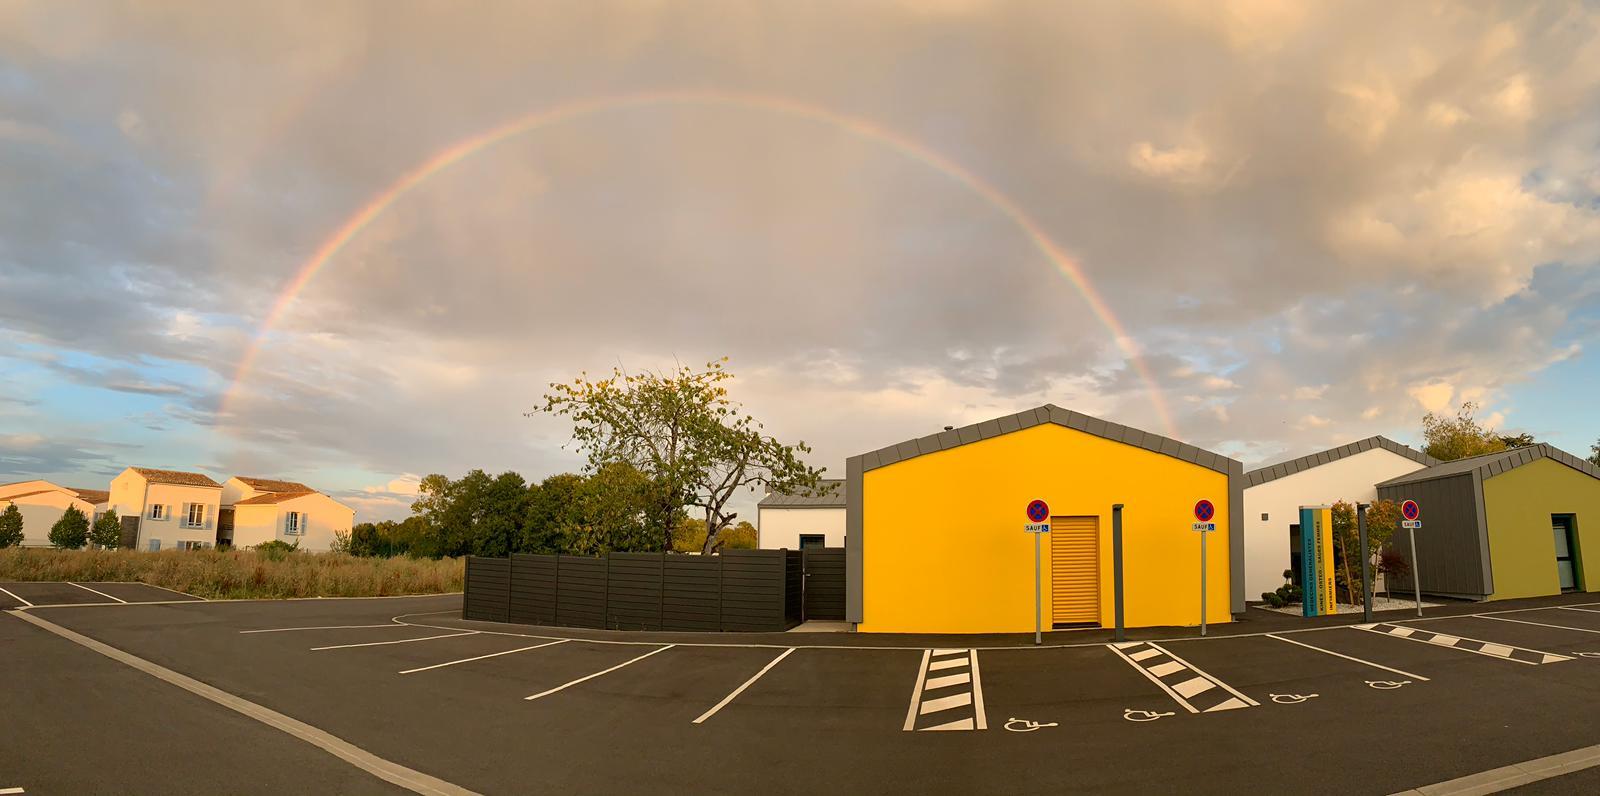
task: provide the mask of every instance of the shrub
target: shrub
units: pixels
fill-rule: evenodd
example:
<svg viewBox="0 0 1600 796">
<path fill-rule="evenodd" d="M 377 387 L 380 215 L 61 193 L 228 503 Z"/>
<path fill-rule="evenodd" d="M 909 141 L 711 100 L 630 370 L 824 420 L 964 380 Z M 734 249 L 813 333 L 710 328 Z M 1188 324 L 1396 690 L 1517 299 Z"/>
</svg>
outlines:
<svg viewBox="0 0 1600 796">
<path fill-rule="evenodd" d="M 0 516 L 0 549 L 21 544 L 24 538 L 23 527 L 23 517 L 15 504 L 10 504 Z"/>
<path fill-rule="evenodd" d="M 250 548 L 270 560 L 281 561 L 286 556 L 298 550 L 298 540 L 291 544 L 275 539 L 254 546 Z"/>
<path fill-rule="evenodd" d="M 120 521 L 114 510 L 109 510 L 101 517 L 95 521 L 90 532 L 89 539 L 95 546 L 104 549 L 115 549 L 121 546 L 121 532 Z"/>
<path fill-rule="evenodd" d="M 61 549 L 80 549 L 87 543 L 89 532 L 89 521 L 82 511 L 70 505 L 64 512 L 62 516 L 54 525 L 49 533 L 49 540 L 52 546 Z"/>
<path fill-rule="evenodd" d="M 212 599 L 316 597 L 357 597 L 460 592 L 464 574 L 464 559 L 359 558 L 343 554 L 299 552 L 292 555 L 279 552 L 276 559 L 254 550 L 218 551 L 69 551 L 45 549 L 11 548 L 0 550 L 0 581 L 109 581 L 140 582 Z"/>
</svg>

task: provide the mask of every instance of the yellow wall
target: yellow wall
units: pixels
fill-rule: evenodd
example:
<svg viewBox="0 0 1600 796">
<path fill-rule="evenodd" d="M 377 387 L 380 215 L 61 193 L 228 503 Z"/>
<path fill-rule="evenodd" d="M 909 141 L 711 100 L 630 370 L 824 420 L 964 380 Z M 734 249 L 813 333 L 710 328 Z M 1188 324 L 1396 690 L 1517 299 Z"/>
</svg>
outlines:
<svg viewBox="0 0 1600 796">
<path fill-rule="evenodd" d="M 1600 590 L 1599 569 L 1589 564 L 1589 556 L 1600 557 L 1600 540 L 1600 481 L 1546 457 L 1484 480 L 1484 495 L 1494 587 L 1490 600 L 1511 599 L 1560 593 L 1551 514 L 1576 514 L 1579 576 L 1586 591 Z"/>
<path fill-rule="evenodd" d="M 1208 535 L 1207 620 L 1215 624 L 1230 621 L 1228 482 L 1224 473 L 1054 424 L 1044 424 L 864 472 L 862 497 L 863 615 L 859 630 L 869 632 L 1026 632 L 1034 629 L 1034 539 L 1023 531 L 1026 504 L 1033 498 L 1045 499 L 1055 516 L 1099 515 L 1102 625 L 1114 625 L 1110 505 L 1124 502 L 1125 617 L 1127 626 L 1194 625 L 1199 623 L 1200 535 L 1192 530 L 1194 502 L 1205 497 L 1215 503 L 1217 532 Z M 1044 627 L 1052 627 L 1048 535 L 1042 539 Z"/>
</svg>

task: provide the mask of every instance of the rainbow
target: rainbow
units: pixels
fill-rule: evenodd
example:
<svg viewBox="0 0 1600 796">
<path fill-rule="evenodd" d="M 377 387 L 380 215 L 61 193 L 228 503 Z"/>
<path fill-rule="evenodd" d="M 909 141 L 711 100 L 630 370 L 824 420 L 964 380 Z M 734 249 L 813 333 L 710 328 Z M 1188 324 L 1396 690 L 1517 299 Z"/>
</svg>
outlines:
<svg viewBox="0 0 1600 796">
<path fill-rule="evenodd" d="M 1099 321 L 1111 332 L 1114 342 L 1141 379 L 1168 436 L 1177 437 L 1176 426 L 1157 383 L 1122 323 L 1089 281 L 1079 264 L 1054 242 L 1022 208 L 988 182 L 949 159 L 910 138 L 862 119 L 782 97 L 709 91 L 676 91 L 612 96 L 580 100 L 520 116 L 450 146 L 409 170 L 344 221 L 305 261 L 278 296 L 237 365 L 233 378 L 220 403 L 219 414 L 227 417 L 270 334 L 314 277 L 369 225 L 403 197 L 440 172 L 507 139 L 555 124 L 602 112 L 656 106 L 715 106 L 754 110 L 824 124 L 866 140 L 886 146 L 951 178 L 978 196 L 1022 230 L 1037 250 L 1067 278 Z"/>
</svg>

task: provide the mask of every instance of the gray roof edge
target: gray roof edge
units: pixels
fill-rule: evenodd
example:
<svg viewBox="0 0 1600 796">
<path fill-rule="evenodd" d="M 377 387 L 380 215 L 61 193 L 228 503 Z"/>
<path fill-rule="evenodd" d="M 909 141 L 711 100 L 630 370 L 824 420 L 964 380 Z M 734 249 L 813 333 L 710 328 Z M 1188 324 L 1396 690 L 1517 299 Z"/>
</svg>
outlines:
<svg viewBox="0 0 1600 796">
<path fill-rule="evenodd" d="M 1129 444 L 1123 438 L 1125 426 L 1051 404 L 1045 404 L 1012 414 L 975 423 L 955 429 L 955 434 L 965 431 L 979 438 L 958 444 L 963 445 L 1015 432 L 1003 430 L 993 433 L 995 427 L 1015 417 L 1023 430 L 1034 425 L 1049 423 L 1076 430 L 1122 444 Z M 1138 447 L 1227 475 L 1231 472 L 1243 473 L 1243 462 L 1174 439 L 1146 431 L 1144 445 Z M 849 458 L 861 461 L 863 473 L 925 454 L 897 455 L 902 442 Z M 1078 418 L 1094 420 L 1104 427 L 1104 434 L 1074 427 Z M 1208 466 L 1197 461 L 1204 452 L 1214 456 L 1214 462 Z M 990 436 L 977 435 L 981 426 L 991 429 Z M 1169 444 L 1176 447 L 1171 453 L 1161 451 Z M 879 456 L 869 460 L 875 454 L 888 454 L 888 461 Z M 918 437 L 908 441 L 914 445 Z"/>
<path fill-rule="evenodd" d="M 1315 461 L 1319 456 L 1328 455 L 1327 464 L 1377 447 L 1412 460 L 1427 467 L 1432 467 L 1442 463 L 1425 453 L 1401 444 L 1381 435 L 1377 435 L 1325 450 L 1317 451 L 1291 460 L 1257 468 L 1245 473 L 1246 487 L 1253 487 L 1318 466 Z M 1275 475 L 1272 470 L 1281 466 L 1284 470 Z M 1414 473 L 1400 477 L 1405 478 Z"/>
</svg>

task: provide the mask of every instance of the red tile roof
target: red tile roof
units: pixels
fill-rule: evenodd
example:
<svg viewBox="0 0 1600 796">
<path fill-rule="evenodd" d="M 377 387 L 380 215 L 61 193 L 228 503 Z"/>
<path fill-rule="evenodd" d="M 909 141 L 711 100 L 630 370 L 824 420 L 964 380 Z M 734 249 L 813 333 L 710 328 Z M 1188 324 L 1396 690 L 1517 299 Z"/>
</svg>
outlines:
<svg viewBox="0 0 1600 796">
<path fill-rule="evenodd" d="M 152 483 L 156 483 L 221 488 L 221 484 L 202 474 L 189 472 L 136 467 L 132 467 L 133 470 L 143 476 Z"/>
<path fill-rule="evenodd" d="M 301 491 L 299 492 L 279 492 L 269 493 L 239 501 L 234 505 L 253 505 L 274 504 L 291 500 L 310 495 L 319 494 L 314 491 Z"/>
<path fill-rule="evenodd" d="M 253 477 L 235 476 L 238 480 L 254 489 L 267 492 L 311 492 L 315 490 L 304 484 L 297 482 Z"/>
<path fill-rule="evenodd" d="M 82 489 L 68 487 L 70 491 L 74 492 L 81 498 L 87 502 L 94 504 L 109 502 L 109 492 L 104 490 Z"/>
</svg>

